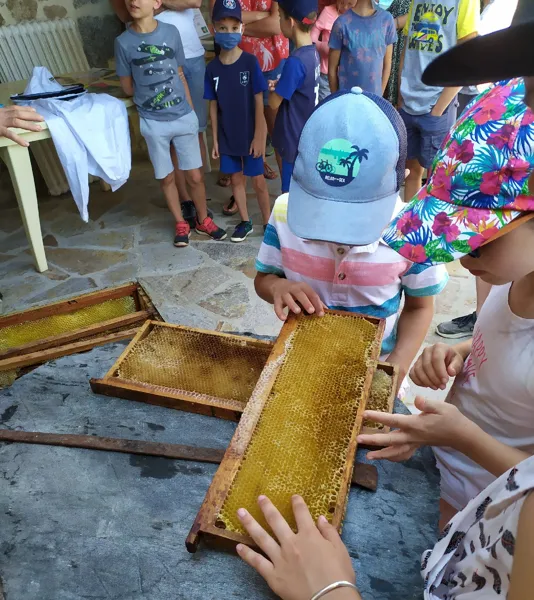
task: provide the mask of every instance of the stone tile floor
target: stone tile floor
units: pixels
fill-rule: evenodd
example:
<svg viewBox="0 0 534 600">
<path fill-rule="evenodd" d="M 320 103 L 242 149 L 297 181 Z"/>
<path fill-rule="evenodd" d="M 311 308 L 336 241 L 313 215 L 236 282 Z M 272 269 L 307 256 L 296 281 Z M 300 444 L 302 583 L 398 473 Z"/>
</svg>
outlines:
<svg viewBox="0 0 534 600">
<path fill-rule="evenodd" d="M 211 329 L 223 320 L 225 331 L 249 331 L 264 335 L 277 335 L 280 325 L 271 307 L 256 296 L 253 285 L 255 257 L 263 235 L 260 215 L 253 193 L 249 194 L 251 215 L 256 231 L 244 243 L 214 242 L 193 233 L 190 248 L 178 249 L 173 246 L 174 225 L 148 161 L 139 157 L 134 160 L 131 178 L 128 183 L 115 193 L 103 192 L 97 184 L 92 185 L 89 205 L 90 221 L 83 224 L 70 194 L 52 198 L 42 193 L 38 199 L 49 270 L 41 275 L 35 271 L 16 202 L 4 169 L 0 185 L 0 291 L 3 296 L 2 311 L 6 313 L 138 278 L 150 294 L 164 318 L 170 322 Z M 432 343 L 440 339 L 433 334 L 434 324 L 474 310 L 474 280 L 457 264 L 450 267 L 451 281 L 436 301 L 436 314 L 426 342 Z M 232 193 L 215 185 L 216 172 L 206 175 L 207 193 L 216 222 L 231 233 L 238 218 L 222 216 L 221 209 Z M 273 202 L 280 189 L 280 179 L 269 182 Z M 416 391 L 413 385 L 406 401 L 411 404 Z"/>
</svg>

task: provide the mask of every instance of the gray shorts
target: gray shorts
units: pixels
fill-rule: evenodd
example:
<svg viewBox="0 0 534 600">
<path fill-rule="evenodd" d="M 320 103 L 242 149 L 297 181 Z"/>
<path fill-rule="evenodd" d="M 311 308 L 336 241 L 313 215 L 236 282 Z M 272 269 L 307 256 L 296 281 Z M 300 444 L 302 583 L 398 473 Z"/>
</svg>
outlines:
<svg viewBox="0 0 534 600">
<path fill-rule="evenodd" d="M 140 131 L 146 141 L 150 158 L 154 168 L 156 179 L 163 179 L 173 171 L 174 167 L 171 157 L 171 143 L 174 145 L 181 170 L 186 171 L 203 167 L 198 136 L 198 121 L 196 113 L 192 111 L 182 117 L 171 121 L 159 121 L 140 117 Z"/>
<path fill-rule="evenodd" d="M 204 55 L 202 56 L 186 59 L 183 69 L 190 91 L 194 109 L 199 121 L 199 132 L 206 132 L 207 124 L 207 102 L 204 98 L 204 88 L 206 65 Z"/>
</svg>

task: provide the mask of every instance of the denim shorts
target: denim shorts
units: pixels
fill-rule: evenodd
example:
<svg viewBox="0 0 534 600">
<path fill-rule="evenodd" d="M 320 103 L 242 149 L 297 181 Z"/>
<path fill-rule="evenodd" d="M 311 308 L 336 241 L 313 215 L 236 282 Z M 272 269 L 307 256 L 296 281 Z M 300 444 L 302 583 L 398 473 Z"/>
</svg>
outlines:
<svg viewBox="0 0 534 600">
<path fill-rule="evenodd" d="M 191 94 L 194 110 L 198 118 L 199 124 L 199 132 L 206 132 L 207 124 L 207 102 L 204 98 L 204 85 L 206 66 L 204 55 L 186 59 L 183 69 L 189 88 Z"/>
<path fill-rule="evenodd" d="M 198 135 L 198 120 L 193 110 L 180 118 L 170 121 L 159 121 L 140 117 L 140 130 L 147 144 L 149 154 L 155 173 L 155 179 L 163 179 L 175 170 L 171 156 L 171 142 L 175 148 L 181 170 L 186 171 L 201 168 L 202 164 Z"/>
<path fill-rule="evenodd" d="M 264 169 L 263 159 L 261 156 L 256 158 L 251 155 L 243 156 L 233 156 L 222 154 L 220 157 L 220 172 L 226 174 L 231 174 L 241 172 L 246 176 L 253 177 L 263 175 Z"/>
<path fill-rule="evenodd" d="M 456 121 L 457 106 L 455 99 L 449 106 L 441 117 L 432 116 L 430 112 L 422 115 L 412 115 L 408 113 L 401 108 L 399 112 L 405 124 L 407 131 L 408 148 L 407 159 L 417 159 L 421 166 L 428 169 L 431 165 L 445 137 Z"/>
<path fill-rule="evenodd" d="M 272 70 L 263 72 L 264 77 L 267 85 L 269 80 L 276 80 L 281 74 L 285 64 L 286 59 L 282 59 L 278 66 Z M 263 92 L 264 100 L 264 105 L 267 106 L 268 104 L 269 93 L 268 89 Z"/>
</svg>

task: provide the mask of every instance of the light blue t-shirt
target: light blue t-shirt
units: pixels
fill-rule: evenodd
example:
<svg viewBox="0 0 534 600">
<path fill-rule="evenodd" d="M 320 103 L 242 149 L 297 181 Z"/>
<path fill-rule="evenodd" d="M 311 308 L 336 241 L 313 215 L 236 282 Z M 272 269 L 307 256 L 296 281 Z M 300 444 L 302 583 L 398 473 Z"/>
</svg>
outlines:
<svg viewBox="0 0 534 600">
<path fill-rule="evenodd" d="M 378 7 L 372 16 L 362 17 L 350 9 L 335 21 L 329 41 L 329 48 L 341 51 L 339 70 L 339 89 L 348 89 L 359 85 L 363 90 L 382 96 L 382 83 L 383 65 L 387 47 L 397 41 L 397 35 L 394 20 L 391 14 Z"/>
<path fill-rule="evenodd" d="M 177 28 L 173 25 L 158 22 L 156 29 L 150 33 L 139 33 L 129 28 L 115 40 L 116 71 L 119 76 L 132 76 L 134 84 L 134 102 L 140 115 L 148 119 L 163 121 L 175 120 L 189 113 L 192 109 L 187 100 L 184 86 L 178 74 L 178 69 L 186 63 L 180 35 Z"/>
</svg>

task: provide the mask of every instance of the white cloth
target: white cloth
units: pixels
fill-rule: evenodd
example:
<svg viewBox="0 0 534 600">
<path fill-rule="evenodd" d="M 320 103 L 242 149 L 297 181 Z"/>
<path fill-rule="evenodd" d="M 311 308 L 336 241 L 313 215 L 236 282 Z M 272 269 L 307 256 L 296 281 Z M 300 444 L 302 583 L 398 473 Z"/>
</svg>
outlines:
<svg viewBox="0 0 534 600">
<path fill-rule="evenodd" d="M 424 600 L 481 600 L 504 599 L 508 597 L 520 513 L 527 495 L 534 489 L 534 457 L 530 457 L 502 476 L 488 487 L 463 510 L 452 519 L 445 529 L 440 540 L 432 549 L 423 554 L 422 573 L 425 583 Z"/>
<path fill-rule="evenodd" d="M 534 319 L 524 319 L 517 316 L 510 309 L 508 299 L 511 284 L 493 287 L 481 310 L 474 330 L 472 350 L 450 392 L 447 401 L 457 406 L 462 413 L 493 437 L 506 444 L 534 454 Z M 459 452 L 448 448 L 433 448 L 441 475 L 441 497 L 458 510 L 462 509 L 487 486 L 494 481 L 495 477 Z"/>
<path fill-rule="evenodd" d="M 155 17 L 158 21 L 174 25 L 178 29 L 182 42 L 184 53 L 186 59 L 198 57 L 204 55 L 205 51 L 199 38 L 194 21 L 194 9 L 186 9 L 180 11 L 170 10 L 166 10 L 162 12 Z"/>
<path fill-rule="evenodd" d="M 37 100 L 30 103 L 45 119 L 62 165 L 74 199 L 84 223 L 88 221 L 89 175 L 93 175 L 106 181 L 114 191 L 123 185 L 128 179 L 131 168 L 131 147 L 127 111 L 123 102 L 106 94 L 83 94 L 68 101 L 60 100 Z M 26 89 L 24 94 L 50 91 L 57 91 L 62 88 L 45 67 L 35 67 L 31 80 Z"/>
</svg>

